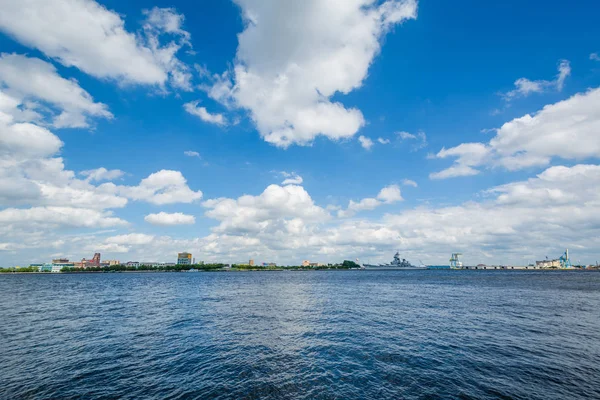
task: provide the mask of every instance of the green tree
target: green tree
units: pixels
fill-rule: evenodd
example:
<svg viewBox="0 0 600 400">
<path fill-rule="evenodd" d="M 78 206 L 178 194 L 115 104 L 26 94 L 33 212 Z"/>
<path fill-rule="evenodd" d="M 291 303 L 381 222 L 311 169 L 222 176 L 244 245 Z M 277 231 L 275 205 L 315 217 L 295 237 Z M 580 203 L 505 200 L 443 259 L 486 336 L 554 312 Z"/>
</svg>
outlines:
<svg viewBox="0 0 600 400">
<path fill-rule="evenodd" d="M 342 267 L 345 268 L 360 268 L 360 265 L 353 261 L 348 260 L 344 260 L 342 264 Z"/>
</svg>

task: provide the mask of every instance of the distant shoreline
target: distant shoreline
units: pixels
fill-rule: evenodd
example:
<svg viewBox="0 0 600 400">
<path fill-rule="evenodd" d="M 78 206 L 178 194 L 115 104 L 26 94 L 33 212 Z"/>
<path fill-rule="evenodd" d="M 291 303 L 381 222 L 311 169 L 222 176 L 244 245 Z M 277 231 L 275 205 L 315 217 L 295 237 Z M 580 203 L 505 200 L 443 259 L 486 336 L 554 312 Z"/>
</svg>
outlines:
<svg viewBox="0 0 600 400">
<path fill-rule="evenodd" d="M 291 269 L 281 268 L 279 269 L 224 269 L 200 270 L 190 272 L 192 273 L 227 273 L 250 272 L 311 272 L 334 271 L 397 271 L 406 272 L 415 270 L 409 270 L 405 271 L 396 269 L 338 269 L 334 268 L 328 269 Z M 126 273 L 124 274 L 139 273 L 143 274 L 150 273 L 191 273 L 187 270 L 178 271 L 156 270 L 140 270 L 138 271 L 96 271 L 42 272 L 22 272 L 16 271 L 0 272 L 0 276 L 17 274 L 22 275 L 30 274 L 31 275 L 69 275 L 102 274 L 113 274 Z M 482 269 L 470 269 L 433 268 L 421 271 L 453 271 L 457 272 L 462 271 L 493 272 L 491 271 L 515 272 L 600 272 L 600 268 L 562 269 Z"/>
</svg>

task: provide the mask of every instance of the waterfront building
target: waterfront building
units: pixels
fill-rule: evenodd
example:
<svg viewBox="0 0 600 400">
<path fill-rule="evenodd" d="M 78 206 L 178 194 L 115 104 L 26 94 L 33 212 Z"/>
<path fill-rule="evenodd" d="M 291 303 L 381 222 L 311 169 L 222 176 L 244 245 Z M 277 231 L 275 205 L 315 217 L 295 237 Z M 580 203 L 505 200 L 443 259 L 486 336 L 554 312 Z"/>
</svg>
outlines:
<svg viewBox="0 0 600 400">
<path fill-rule="evenodd" d="M 138 263 L 138 266 L 150 267 L 154 267 L 158 265 L 160 263 L 154 262 L 143 261 Z"/>
<path fill-rule="evenodd" d="M 53 264 L 51 268 L 51 272 L 54 273 L 60 273 L 62 271 L 63 267 L 61 264 Z"/>
<path fill-rule="evenodd" d="M 254 266 L 255 264 L 254 260 L 252 258 L 251 260 L 250 258 L 249 263 L 248 265 L 250 266 Z"/>
<path fill-rule="evenodd" d="M 52 267 L 54 266 L 50 263 L 45 263 L 39 266 L 39 272 L 52 272 Z"/>
<path fill-rule="evenodd" d="M 192 263 L 192 254 L 185 252 L 181 253 L 178 253 L 177 262 L 178 265 L 191 265 Z"/>
<path fill-rule="evenodd" d="M 560 268 L 565 269 L 572 268 L 571 261 L 569 255 L 569 251 L 567 248 L 565 252 L 561 257 L 557 259 L 549 260 L 548 259 L 541 261 L 536 261 L 536 266 L 543 268 Z"/>
<path fill-rule="evenodd" d="M 138 264 L 142 266 L 148 266 L 154 268 L 163 268 L 176 265 L 175 263 L 157 262 L 142 262 Z"/>
<path fill-rule="evenodd" d="M 81 267 L 83 268 L 96 267 L 100 267 L 101 265 L 101 254 L 99 253 L 95 253 L 92 259 L 90 260 L 83 258 L 81 262 Z"/>
<path fill-rule="evenodd" d="M 560 268 L 560 262 L 557 258 L 556 260 L 548 260 L 536 261 L 536 266 L 540 268 Z"/>
<path fill-rule="evenodd" d="M 302 263 L 302 267 L 319 267 L 324 266 L 324 264 L 316 262 L 312 262 L 308 260 L 303 260 Z"/>
<path fill-rule="evenodd" d="M 62 271 L 63 268 L 73 268 L 76 264 L 72 262 L 68 262 L 70 261 L 66 259 L 58 259 L 52 261 L 50 272 L 54 273 L 58 273 Z"/>
<path fill-rule="evenodd" d="M 126 263 L 126 266 L 129 267 L 133 267 L 138 268 L 140 265 L 140 263 L 136 261 L 130 261 Z"/>
</svg>

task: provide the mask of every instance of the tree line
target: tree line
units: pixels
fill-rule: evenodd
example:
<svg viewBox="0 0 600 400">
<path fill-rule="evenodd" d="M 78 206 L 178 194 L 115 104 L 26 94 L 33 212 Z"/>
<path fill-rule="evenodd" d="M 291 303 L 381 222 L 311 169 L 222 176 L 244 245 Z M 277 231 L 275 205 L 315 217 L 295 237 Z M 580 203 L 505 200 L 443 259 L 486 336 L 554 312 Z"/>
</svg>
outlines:
<svg viewBox="0 0 600 400">
<path fill-rule="evenodd" d="M 215 271 L 222 270 L 230 266 L 228 264 L 218 263 L 211 263 L 209 264 L 195 264 L 189 265 L 179 264 L 175 265 L 155 266 L 148 265 L 130 266 L 123 264 L 107 266 L 102 266 L 82 268 L 76 267 L 63 267 L 61 272 L 69 273 L 90 272 L 117 272 L 140 271 L 182 272 L 191 270 L 208 271 Z M 231 268 L 237 270 L 259 271 L 280 270 L 315 270 L 360 268 L 360 265 L 352 261 L 346 260 L 340 264 L 331 264 L 320 266 L 269 266 L 232 264 Z M 0 268 L 0 273 L 4 273 L 19 272 L 23 273 L 28 272 L 40 272 L 38 267 L 27 267 L 17 268 L 13 267 L 11 268 Z M 51 271 L 44 271 L 43 272 L 48 273 Z"/>
</svg>

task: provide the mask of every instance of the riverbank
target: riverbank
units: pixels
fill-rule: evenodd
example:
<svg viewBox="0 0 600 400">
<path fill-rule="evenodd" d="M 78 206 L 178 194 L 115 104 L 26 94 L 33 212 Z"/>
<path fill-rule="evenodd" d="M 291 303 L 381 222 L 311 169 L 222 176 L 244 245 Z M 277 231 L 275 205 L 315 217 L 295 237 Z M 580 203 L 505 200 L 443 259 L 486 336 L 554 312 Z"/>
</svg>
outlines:
<svg viewBox="0 0 600 400">
<path fill-rule="evenodd" d="M 228 268 L 218 269 L 177 270 L 103 270 L 64 271 L 56 272 L 46 271 L 42 272 L 36 271 L 22 271 L 16 270 L 0 269 L 0 274 L 28 274 L 41 275 L 74 274 L 94 274 L 117 273 L 189 273 L 212 272 L 278 272 L 295 271 L 299 272 L 306 271 L 321 271 L 325 270 L 334 271 L 347 271 L 352 269 L 346 268 L 298 268 L 292 267 L 288 268 L 283 267 L 279 268 L 267 268 L 245 269 Z"/>
<path fill-rule="evenodd" d="M 225 269 L 212 269 L 189 271 L 191 270 L 123 270 L 95 271 L 86 270 L 82 271 L 76 271 L 52 272 L 48 271 L 42 272 L 36 272 L 0 269 L 0 276 L 17 274 L 22 275 L 74 275 L 124 273 L 128 274 L 169 273 L 225 273 L 248 272 L 301 272 L 334 271 L 400 271 L 407 272 L 415 270 L 408 270 L 378 269 L 355 269 L 333 268 L 283 268 L 257 269 L 235 269 L 231 268 Z M 451 271 L 455 272 L 468 271 L 485 271 L 490 272 L 494 271 L 511 272 L 600 272 L 598 267 L 591 268 L 553 269 L 501 268 L 474 268 L 451 269 L 449 268 L 438 268 L 424 269 L 421 271 Z"/>
</svg>

